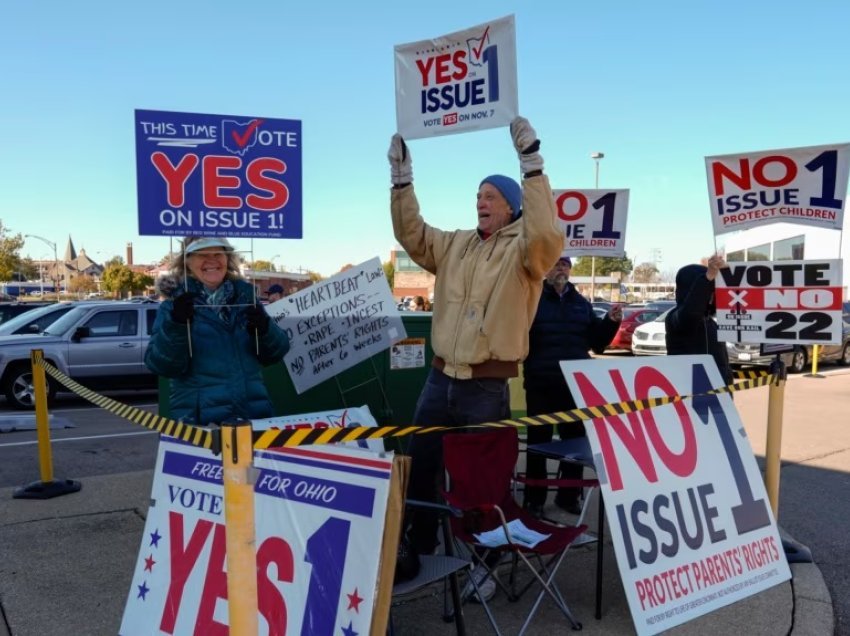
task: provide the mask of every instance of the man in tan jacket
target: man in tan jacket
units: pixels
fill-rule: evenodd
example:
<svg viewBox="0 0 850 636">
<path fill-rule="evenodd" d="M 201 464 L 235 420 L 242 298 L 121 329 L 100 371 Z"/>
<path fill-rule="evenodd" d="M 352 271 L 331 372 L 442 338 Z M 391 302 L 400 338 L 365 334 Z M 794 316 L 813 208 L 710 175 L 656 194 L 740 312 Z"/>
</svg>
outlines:
<svg viewBox="0 0 850 636">
<path fill-rule="evenodd" d="M 543 169 L 536 133 L 526 119 L 519 117 L 511 123 L 511 133 L 524 177 L 522 189 L 513 179 L 499 174 L 484 178 L 479 187 L 476 230 L 443 231 L 427 224 L 422 218 L 412 183 L 412 161 L 401 135 L 393 135 L 388 155 L 392 171 L 391 211 L 395 237 L 416 264 L 436 275 L 431 343 L 435 355 L 432 369 L 417 403 L 413 424 L 459 426 L 509 418 L 510 412 L 507 379 L 518 375 L 518 365 L 528 353 L 528 332 L 536 311 L 544 276 L 558 259 L 563 247 L 563 234 L 557 223 L 553 195 Z M 441 435 L 429 434 L 411 438 L 412 472 L 408 492 L 410 498 L 432 501 L 437 497 L 437 479 L 442 466 Z M 407 538 L 418 553 L 431 553 L 436 545 L 437 518 L 432 514 L 417 514 L 409 519 L 411 527 Z"/>
</svg>

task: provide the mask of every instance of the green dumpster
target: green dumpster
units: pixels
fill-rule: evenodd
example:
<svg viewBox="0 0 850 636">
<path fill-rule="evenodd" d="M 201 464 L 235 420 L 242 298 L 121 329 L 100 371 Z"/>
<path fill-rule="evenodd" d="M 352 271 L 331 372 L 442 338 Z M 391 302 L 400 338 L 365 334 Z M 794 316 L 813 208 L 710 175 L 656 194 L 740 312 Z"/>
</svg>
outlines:
<svg viewBox="0 0 850 636">
<path fill-rule="evenodd" d="M 298 395 L 282 362 L 264 369 L 264 378 L 277 415 L 297 414 L 367 405 L 379 425 L 406 425 L 411 423 L 417 400 L 430 368 L 433 355 L 430 345 L 431 312 L 403 312 L 402 319 L 407 335 L 407 339 Z M 168 380 L 160 377 L 159 410 L 161 415 L 169 416 L 168 391 Z"/>
</svg>

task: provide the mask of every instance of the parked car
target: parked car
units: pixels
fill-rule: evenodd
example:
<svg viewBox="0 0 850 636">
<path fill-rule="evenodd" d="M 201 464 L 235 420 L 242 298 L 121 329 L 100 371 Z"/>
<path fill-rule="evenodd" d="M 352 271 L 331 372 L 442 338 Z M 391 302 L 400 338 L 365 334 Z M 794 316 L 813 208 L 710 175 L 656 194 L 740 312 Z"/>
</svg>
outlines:
<svg viewBox="0 0 850 636">
<path fill-rule="evenodd" d="M 609 310 L 604 307 L 594 306 L 592 308 L 593 311 L 596 316 L 601 319 L 605 317 L 607 314 Z"/>
<path fill-rule="evenodd" d="M 22 314 L 46 305 L 48 303 L 40 302 L 0 302 L 0 325 Z"/>
<path fill-rule="evenodd" d="M 30 335 L 39 333 L 79 303 L 75 302 L 61 302 L 45 304 L 15 317 L 0 324 L 0 336 L 13 335 Z"/>
<path fill-rule="evenodd" d="M 666 355 L 666 333 L 665 318 L 671 309 L 667 309 L 653 320 L 645 323 L 637 327 L 632 334 L 632 351 L 634 355 Z"/>
<path fill-rule="evenodd" d="M 612 341 L 609 345 L 607 349 L 632 351 L 632 346 L 633 334 L 636 328 L 657 318 L 665 310 L 659 309 L 642 308 L 627 307 L 623 311 L 623 318 L 619 328 Z"/>
<path fill-rule="evenodd" d="M 648 309 L 661 309 L 663 312 L 676 306 L 676 300 L 654 300 L 646 303 L 645 307 Z"/>
<path fill-rule="evenodd" d="M 34 396 L 30 355 L 31 349 L 42 349 L 45 359 L 63 373 L 87 387 L 96 390 L 125 388 L 138 389 L 156 388 L 158 378 L 145 367 L 144 357 L 158 308 L 158 303 L 110 302 L 81 302 L 37 335 L 0 336 L 0 385 L 10 406 L 23 409 L 34 408 Z M 66 389 L 48 377 L 48 400 L 52 400 L 56 393 Z"/>
</svg>

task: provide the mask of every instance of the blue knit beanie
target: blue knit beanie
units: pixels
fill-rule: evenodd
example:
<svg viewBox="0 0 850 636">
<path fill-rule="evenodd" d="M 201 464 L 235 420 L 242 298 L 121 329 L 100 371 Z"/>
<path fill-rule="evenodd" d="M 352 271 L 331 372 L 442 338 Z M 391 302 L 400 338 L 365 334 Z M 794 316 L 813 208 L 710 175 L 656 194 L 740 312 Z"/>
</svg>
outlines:
<svg viewBox="0 0 850 636">
<path fill-rule="evenodd" d="M 502 175 L 492 175 L 483 179 L 478 187 L 486 183 L 495 187 L 505 199 L 512 211 L 511 222 L 519 218 L 521 214 L 522 196 L 521 188 L 517 182 L 509 177 Z"/>
</svg>

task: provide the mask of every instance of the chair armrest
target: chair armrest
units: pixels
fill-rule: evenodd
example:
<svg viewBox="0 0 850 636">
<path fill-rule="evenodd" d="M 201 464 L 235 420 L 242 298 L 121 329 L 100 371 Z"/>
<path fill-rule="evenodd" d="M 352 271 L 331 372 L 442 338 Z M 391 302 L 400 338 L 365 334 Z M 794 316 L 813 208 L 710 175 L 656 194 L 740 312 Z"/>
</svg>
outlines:
<svg viewBox="0 0 850 636">
<path fill-rule="evenodd" d="M 456 517 L 462 517 L 462 511 L 449 505 L 435 502 L 430 502 L 413 499 L 405 499 L 405 506 L 409 505 L 415 508 L 429 509 Z"/>
</svg>

